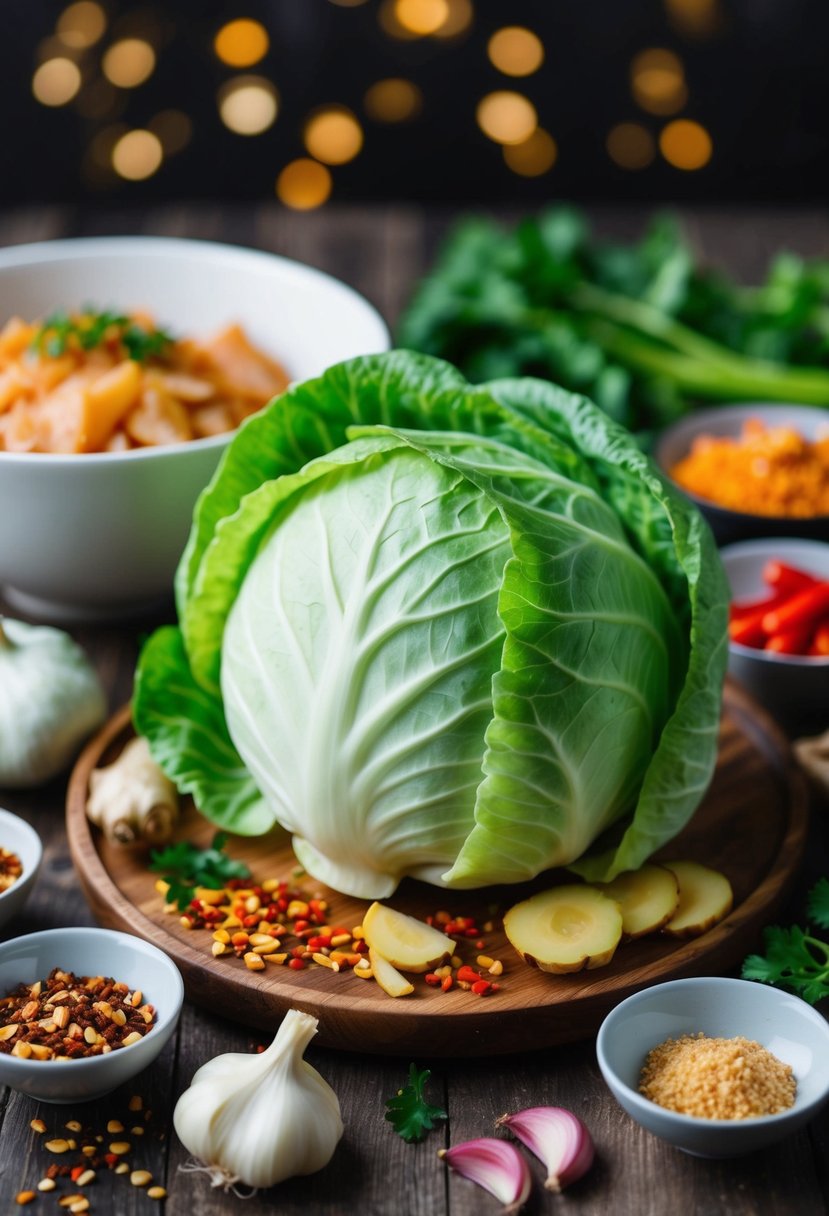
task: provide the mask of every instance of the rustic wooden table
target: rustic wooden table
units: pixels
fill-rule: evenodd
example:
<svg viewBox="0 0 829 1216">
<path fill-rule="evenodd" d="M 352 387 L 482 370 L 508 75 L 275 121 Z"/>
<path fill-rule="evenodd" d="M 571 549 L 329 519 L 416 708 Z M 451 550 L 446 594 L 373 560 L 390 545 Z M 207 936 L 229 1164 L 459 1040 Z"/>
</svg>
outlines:
<svg viewBox="0 0 829 1216">
<path fill-rule="evenodd" d="M 564 1105 L 579 1113 L 592 1128 L 598 1160 L 589 1175 L 559 1198 L 536 1188 L 527 1213 L 577 1212 L 592 1216 L 611 1210 L 618 1216 L 775 1216 L 779 1213 L 813 1216 L 829 1211 L 829 1109 L 802 1133 L 766 1152 L 730 1161 L 698 1160 L 671 1149 L 630 1122 L 607 1092 L 596 1065 L 594 1040 L 528 1055 L 457 1062 L 418 1060 L 433 1069 L 431 1095 L 449 1111 L 449 1122 L 416 1147 L 403 1143 L 384 1120 L 384 1102 L 403 1083 L 408 1060 L 357 1056 L 312 1049 L 307 1054 L 339 1094 L 346 1131 L 332 1163 L 322 1172 L 255 1197 L 243 1208 L 247 1215 L 276 1210 L 308 1216 L 353 1212 L 369 1216 L 497 1213 L 498 1202 L 448 1172 L 435 1155 L 438 1147 L 486 1134 L 503 1111 L 538 1104 Z M 371 299 L 393 325 L 417 276 L 429 263 L 450 216 L 408 207 L 336 207 L 304 217 L 273 207 L 170 207 L 140 212 L 116 210 L 86 214 L 62 207 L 0 213 L 0 245 L 57 237 L 138 232 L 218 239 L 265 248 L 314 264 L 343 278 Z M 16 1192 L 34 1185 L 53 1161 L 29 1123 L 40 1116 L 55 1136 L 72 1117 L 103 1130 L 110 1117 L 133 1123 L 125 1114 L 128 1096 L 138 1090 L 153 1113 L 144 1136 L 134 1141 L 133 1166 L 148 1168 L 169 1193 L 161 1209 L 169 1216 L 212 1216 L 237 1210 L 239 1200 L 212 1191 L 204 1179 L 178 1172 L 185 1155 L 170 1126 L 174 1101 L 199 1065 L 218 1052 L 251 1050 L 262 1036 L 185 1004 L 178 1033 L 157 1062 L 138 1081 L 98 1103 L 72 1108 L 43 1106 L 8 1090 L 0 1093 L 0 1211 L 13 1211 Z M 682 213 L 700 252 L 752 280 L 761 274 L 769 255 L 783 246 L 808 255 L 829 250 L 829 220 L 823 212 L 741 212 L 718 209 Z M 63 825 L 64 781 L 30 792 L 0 791 L 0 803 L 32 822 L 46 847 L 42 873 L 23 916 L 6 928 L 3 936 L 93 921 L 72 870 Z M 93 658 L 115 710 L 129 698 L 139 638 L 155 622 L 144 620 L 70 631 Z M 125 1215 L 153 1211 L 153 1202 L 124 1177 L 103 1170 L 88 1192 L 93 1211 Z M 829 872 L 826 804 L 814 806 L 808 859 L 789 910 L 793 919 L 801 914 L 803 891 L 818 874 Z M 601 231 L 629 237 L 642 228 L 642 212 L 596 211 Z M 33 1208 L 55 1205 L 55 1196 L 41 1195 Z"/>
</svg>

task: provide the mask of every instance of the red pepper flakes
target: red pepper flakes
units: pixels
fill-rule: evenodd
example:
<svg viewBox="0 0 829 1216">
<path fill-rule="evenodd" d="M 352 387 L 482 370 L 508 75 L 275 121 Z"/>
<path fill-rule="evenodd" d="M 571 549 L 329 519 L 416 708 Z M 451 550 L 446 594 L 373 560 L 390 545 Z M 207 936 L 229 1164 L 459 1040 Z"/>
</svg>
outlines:
<svg viewBox="0 0 829 1216">
<path fill-rule="evenodd" d="M 458 981 L 473 984 L 481 980 L 482 976 L 469 965 L 462 965 L 457 972 L 457 977 Z"/>
</svg>

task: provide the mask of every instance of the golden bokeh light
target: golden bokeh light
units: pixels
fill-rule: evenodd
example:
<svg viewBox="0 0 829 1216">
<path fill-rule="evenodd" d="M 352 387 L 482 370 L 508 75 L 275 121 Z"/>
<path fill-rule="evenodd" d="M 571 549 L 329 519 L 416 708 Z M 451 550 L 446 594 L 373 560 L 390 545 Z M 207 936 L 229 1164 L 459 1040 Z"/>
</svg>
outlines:
<svg viewBox="0 0 829 1216">
<path fill-rule="evenodd" d="M 503 154 L 506 165 L 516 174 L 526 177 L 535 177 L 543 175 L 552 168 L 558 158 L 558 147 L 552 136 L 542 128 L 536 128 L 529 138 L 517 144 L 511 144 L 503 146 Z"/>
<path fill-rule="evenodd" d="M 541 67 L 545 56 L 543 44 L 536 34 L 523 27 L 512 26 L 501 28 L 492 35 L 488 42 L 487 51 L 491 64 L 507 76 L 520 77 L 531 75 Z"/>
<path fill-rule="evenodd" d="M 344 164 L 355 158 L 363 147 L 363 133 L 361 125 L 355 115 L 345 107 L 332 106 L 319 110 L 307 120 L 303 135 L 306 148 L 309 154 L 317 160 L 330 165 Z"/>
<path fill-rule="evenodd" d="M 174 109 L 160 111 L 148 124 L 148 129 L 160 140 L 165 155 L 173 155 L 183 149 L 189 142 L 192 137 L 193 129 L 193 122 L 185 112 Z"/>
<path fill-rule="evenodd" d="M 161 166 L 163 159 L 163 148 L 157 135 L 147 129 L 133 129 L 121 136 L 112 149 L 111 157 L 113 167 L 119 176 L 129 181 L 140 181 L 151 177 Z"/>
<path fill-rule="evenodd" d="M 447 0 L 449 12 L 447 18 L 439 28 L 434 31 L 434 37 L 441 39 L 448 39 L 457 37 L 467 31 L 472 25 L 474 18 L 474 10 L 471 0 Z"/>
<path fill-rule="evenodd" d="M 151 76 L 156 64 L 156 56 L 153 47 L 143 39 L 135 38 L 126 38 L 120 40 L 107 49 L 102 60 L 102 70 L 109 81 L 120 88 L 132 88 L 140 86 Z"/>
<path fill-rule="evenodd" d="M 291 162 L 282 169 L 276 181 L 276 193 L 281 202 L 295 210 L 311 210 L 324 204 L 330 196 L 332 188 L 332 179 L 329 170 L 317 161 L 306 158 L 300 158 Z"/>
<path fill-rule="evenodd" d="M 217 56 L 226 65 L 236 68 L 250 67 L 257 63 L 267 54 L 270 44 L 268 32 L 260 22 L 246 18 L 239 18 L 224 25 L 217 33 L 214 40 L 214 49 Z"/>
<path fill-rule="evenodd" d="M 721 24 L 722 17 L 718 0 L 665 0 L 665 5 L 672 24 L 682 32 L 691 36 L 704 37 L 716 32 Z"/>
<path fill-rule="evenodd" d="M 223 123 L 236 134 L 248 136 L 258 135 L 272 126 L 277 116 L 279 101 L 277 91 L 269 80 L 263 77 L 246 75 L 238 77 L 225 83 L 218 91 L 218 108 Z"/>
<path fill-rule="evenodd" d="M 398 24 L 406 31 L 418 37 L 434 34 L 449 20 L 450 10 L 448 0 L 394 0 L 394 15 Z"/>
<path fill-rule="evenodd" d="M 387 78 L 376 82 L 367 91 L 364 97 L 364 105 L 367 116 L 377 122 L 393 123 L 404 122 L 416 116 L 422 108 L 423 102 L 422 92 L 416 84 L 404 78 Z"/>
<path fill-rule="evenodd" d="M 56 28 L 57 35 L 65 45 L 74 49 L 85 49 L 95 44 L 104 34 L 107 23 L 106 14 L 100 5 L 90 0 L 78 0 L 78 2 L 69 5 L 58 18 Z"/>
<path fill-rule="evenodd" d="M 713 147 L 711 137 L 705 128 L 695 121 L 680 119 L 668 123 L 661 132 L 659 138 L 659 147 L 663 156 L 673 167 L 686 171 L 699 170 L 709 163 L 713 153 Z"/>
<path fill-rule="evenodd" d="M 607 135 L 606 146 L 609 157 L 621 168 L 632 171 L 644 169 L 652 163 L 656 154 L 655 142 L 651 133 L 639 123 L 623 122 L 614 126 Z"/>
<path fill-rule="evenodd" d="M 57 107 L 67 104 L 76 96 L 81 86 L 82 78 L 80 70 L 76 64 L 68 58 L 59 57 L 47 60 L 36 69 L 32 79 L 32 91 L 37 101 L 46 106 Z"/>
<path fill-rule="evenodd" d="M 676 113 L 685 105 L 688 95 L 682 62 L 674 52 L 659 48 L 644 50 L 634 58 L 631 67 L 631 88 L 637 104 L 650 113 L 664 116 Z"/>
<path fill-rule="evenodd" d="M 521 94 L 507 90 L 499 90 L 486 95 L 478 104 L 476 111 L 476 119 L 481 130 L 493 141 L 503 144 L 518 144 L 528 140 L 537 126 L 537 114 L 535 108 L 529 100 Z"/>
</svg>

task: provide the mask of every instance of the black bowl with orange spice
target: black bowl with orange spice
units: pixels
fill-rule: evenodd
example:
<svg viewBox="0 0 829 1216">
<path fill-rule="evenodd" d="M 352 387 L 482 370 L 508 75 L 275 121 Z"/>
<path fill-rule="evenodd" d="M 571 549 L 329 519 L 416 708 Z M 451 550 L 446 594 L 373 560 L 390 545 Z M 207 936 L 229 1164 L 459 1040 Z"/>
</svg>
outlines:
<svg viewBox="0 0 829 1216">
<path fill-rule="evenodd" d="M 696 504 L 708 522 L 719 545 L 747 539 L 779 536 L 826 540 L 829 535 L 829 409 L 783 404 L 743 404 L 714 407 L 694 412 L 666 429 L 657 440 L 654 456 L 662 471 Z"/>
<path fill-rule="evenodd" d="M 47 930 L 0 943 L 0 1083 L 43 1101 L 63 1104 L 98 1098 L 141 1072 L 155 1060 L 171 1036 L 181 1010 L 184 986 L 177 968 L 162 951 L 135 936 L 103 929 L 78 927 Z"/>
</svg>

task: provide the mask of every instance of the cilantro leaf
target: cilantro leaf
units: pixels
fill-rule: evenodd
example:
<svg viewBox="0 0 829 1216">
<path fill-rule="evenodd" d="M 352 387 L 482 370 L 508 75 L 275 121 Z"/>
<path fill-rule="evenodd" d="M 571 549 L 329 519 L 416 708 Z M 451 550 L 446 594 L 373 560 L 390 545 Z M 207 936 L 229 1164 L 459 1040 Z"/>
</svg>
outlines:
<svg viewBox="0 0 829 1216">
<path fill-rule="evenodd" d="M 191 902 L 198 887 L 222 889 L 230 879 L 251 877 L 250 868 L 243 862 L 229 857 L 224 850 L 227 837 L 224 833 L 216 833 L 209 848 L 200 848 L 189 841 L 180 841 L 161 850 L 154 850 L 151 854 L 150 870 L 161 875 L 169 887 L 166 896 L 167 903 L 175 903 L 181 911 Z"/>
<path fill-rule="evenodd" d="M 71 315 L 64 310 L 58 310 L 48 316 L 37 331 L 31 343 L 31 351 L 54 359 L 64 354 L 72 342 L 82 350 L 91 350 L 109 340 L 116 340 L 129 358 L 137 362 L 144 362 L 151 357 L 161 357 L 168 346 L 176 339 L 165 329 L 147 329 L 127 316 L 112 310 L 97 311 L 91 306 L 86 306 L 81 312 Z"/>
<path fill-rule="evenodd" d="M 409 1068 L 409 1081 L 395 1096 L 386 1102 L 386 1120 L 392 1123 L 395 1131 L 407 1142 L 415 1142 L 424 1138 L 427 1132 L 433 1128 L 437 1120 L 444 1120 L 449 1117 L 442 1108 L 430 1105 L 424 1098 L 424 1088 L 431 1074 L 429 1069 L 419 1070 L 413 1062 Z"/>
<path fill-rule="evenodd" d="M 744 961 L 741 973 L 744 979 L 755 980 L 777 986 L 794 993 L 812 1005 L 829 996 L 829 944 L 812 937 L 796 926 L 785 928 L 770 926 L 764 932 L 764 955 L 749 955 Z"/>
<path fill-rule="evenodd" d="M 823 876 L 809 892 L 807 903 L 807 913 L 810 921 L 824 929 L 829 929 L 829 878 Z"/>
</svg>

